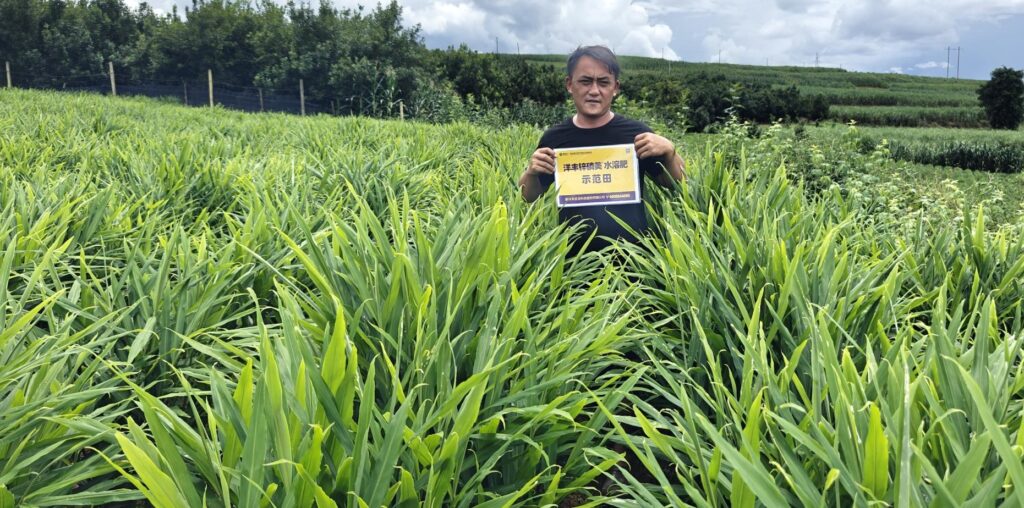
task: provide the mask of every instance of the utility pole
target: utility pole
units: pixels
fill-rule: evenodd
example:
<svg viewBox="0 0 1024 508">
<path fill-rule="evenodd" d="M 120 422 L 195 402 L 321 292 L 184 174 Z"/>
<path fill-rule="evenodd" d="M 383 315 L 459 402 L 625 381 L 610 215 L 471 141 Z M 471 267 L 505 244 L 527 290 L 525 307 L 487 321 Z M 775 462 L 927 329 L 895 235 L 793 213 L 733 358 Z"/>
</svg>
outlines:
<svg viewBox="0 0 1024 508">
<path fill-rule="evenodd" d="M 820 53 L 816 52 L 815 57 L 815 67 L 816 69 L 819 65 L 819 54 Z"/>
<path fill-rule="evenodd" d="M 957 81 L 959 79 L 960 61 L 960 53 L 961 49 L 958 45 L 957 52 L 956 73 L 956 77 Z"/>
<path fill-rule="evenodd" d="M 946 72 L 946 76 L 947 80 L 949 78 L 950 58 L 951 47 L 947 45 L 947 59 Z"/>
<path fill-rule="evenodd" d="M 496 55 L 499 54 L 498 42 L 498 38 L 496 35 L 495 40 L 495 53 Z"/>
</svg>

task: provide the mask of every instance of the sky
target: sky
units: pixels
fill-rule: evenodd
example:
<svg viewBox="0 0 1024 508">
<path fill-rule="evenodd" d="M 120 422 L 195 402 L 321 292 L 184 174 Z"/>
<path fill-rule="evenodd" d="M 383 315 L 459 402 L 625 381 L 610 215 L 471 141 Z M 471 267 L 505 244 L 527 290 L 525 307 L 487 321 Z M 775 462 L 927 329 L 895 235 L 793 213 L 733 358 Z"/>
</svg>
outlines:
<svg viewBox="0 0 1024 508">
<path fill-rule="evenodd" d="M 986 80 L 991 70 L 1002 65 L 1024 69 L 1024 0 L 697 0 L 683 1 L 615 0 L 400 0 L 406 25 L 419 24 L 427 47 L 442 48 L 463 44 L 482 52 L 567 54 L 580 44 L 605 44 L 619 54 L 659 57 L 675 60 L 770 65 L 827 66 L 859 71 L 900 73 L 943 77 L 957 74 L 957 46 L 960 50 L 960 77 Z M 332 0 L 337 6 L 376 5 L 374 0 Z M 152 6 L 169 10 L 172 2 L 187 5 L 184 0 L 149 0 Z M 947 70 L 947 47 L 951 64 Z"/>
</svg>

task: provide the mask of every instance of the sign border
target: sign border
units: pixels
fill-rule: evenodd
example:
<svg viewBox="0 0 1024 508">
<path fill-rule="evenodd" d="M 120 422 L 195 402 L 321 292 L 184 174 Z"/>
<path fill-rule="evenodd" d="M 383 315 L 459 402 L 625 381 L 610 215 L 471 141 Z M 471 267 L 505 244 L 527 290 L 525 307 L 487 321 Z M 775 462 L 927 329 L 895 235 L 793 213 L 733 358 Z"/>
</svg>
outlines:
<svg viewBox="0 0 1024 508">
<path fill-rule="evenodd" d="M 553 149 L 555 152 L 555 170 L 554 174 L 555 196 L 555 200 L 557 208 L 567 208 L 589 206 L 607 206 L 642 203 L 641 194 L 640 167 L 636 152 L 635 144 L 631 143 L 622 143 L 620 144 L 589 146 L 557 148 Z M 604 200 L 593 202 L 559 204 L 559 197 L 560 181 L 559 179 L 560 167 L 558 163 L 558 151 L 583 150 L 606 149 L 618 147 L 629 147 L 634 170 L 635 197 L 629 199 Z"/>
</svg>

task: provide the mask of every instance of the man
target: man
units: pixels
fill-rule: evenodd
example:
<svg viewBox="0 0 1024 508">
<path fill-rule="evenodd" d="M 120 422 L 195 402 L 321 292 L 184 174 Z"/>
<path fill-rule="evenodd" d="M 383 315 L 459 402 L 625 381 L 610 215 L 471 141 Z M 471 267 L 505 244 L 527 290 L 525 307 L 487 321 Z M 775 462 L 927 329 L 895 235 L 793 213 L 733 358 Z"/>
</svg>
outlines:
<svg viewBox="0 0 1024 508">
<path fill-rule="evenodd" d="M 624 144 L 633 143 L 639 163 L 641 175 L 649 177 L 662 186 L 669 187 L 684 177 L 684 164 L 671 141 L 655 133 L 645 124 L 617 115 L 611 111 L 611 105 L 620 88 L 619 78 L 620 68 L 614 54 L 605 46 L 588 46 L 579 48 L 568 57 L 565 84 L 575 104 L 576 115 L 549 128 L 542 136 L 519 183 L 523 197 L 527 202 L 532 202 L 542 195 L 554 181 L 555 163 L 555 149 Z M 583 223 L 583 235 L 574 245 L 571 254 L 577 253 L 583 240 L 596 234 L 586 250 L 598 250 L 610 245 L 609 239 L 623 239 L 634 242 L 638 240 L 611 215 L 617 217 L 637 233 L 643 234 L 649 230 L 640 182 L 640 203 L 600 206 L 563 207 L 559 212 L 560 221 L 572 225 Z"/>
</svg>

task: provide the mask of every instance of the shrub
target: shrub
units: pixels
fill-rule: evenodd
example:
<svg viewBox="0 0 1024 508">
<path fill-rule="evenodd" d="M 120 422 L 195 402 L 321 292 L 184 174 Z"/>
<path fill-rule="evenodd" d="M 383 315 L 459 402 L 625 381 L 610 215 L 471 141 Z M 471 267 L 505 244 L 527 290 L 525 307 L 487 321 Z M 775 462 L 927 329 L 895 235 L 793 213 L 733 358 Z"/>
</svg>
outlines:
<svg viewBox="0 0 1024 508">
<path fill-rule="evenodd" d="M 1019 126 L 1024 118 L 1024 71 L 1002 67 L 992 71 L 990 80 L 980 87 L 978 91 L 979 100 L 984 108 L 991 128 L 1013 130 Z"/>
</svg>

